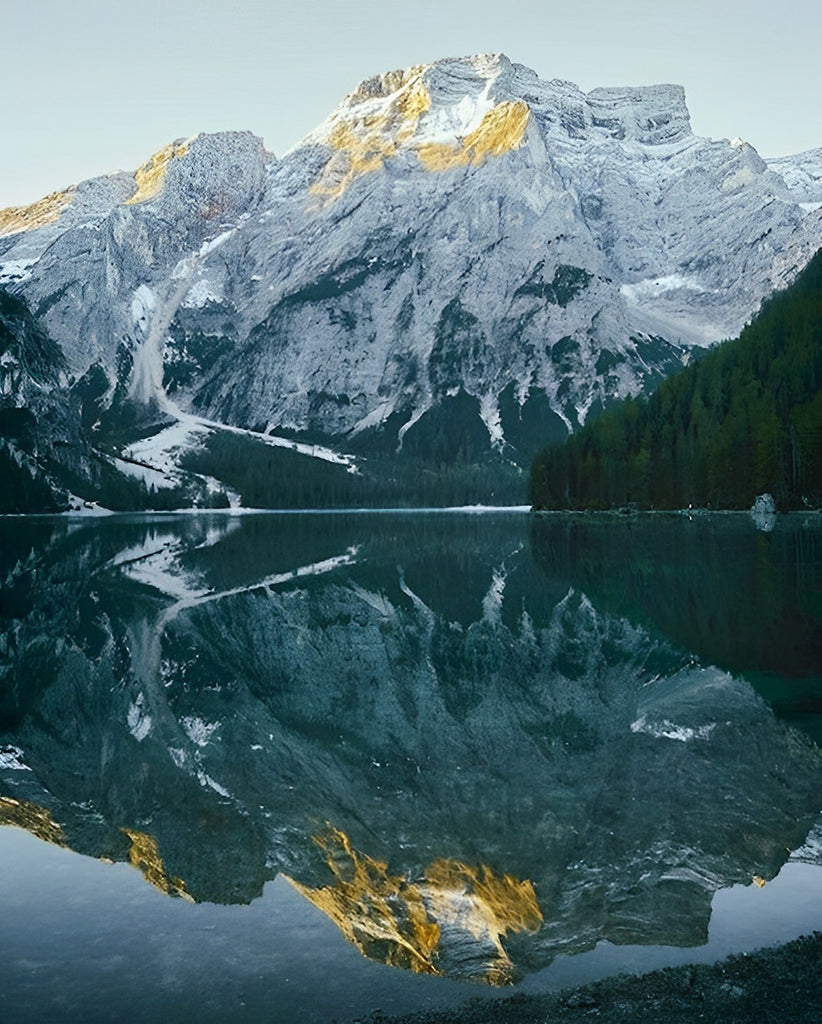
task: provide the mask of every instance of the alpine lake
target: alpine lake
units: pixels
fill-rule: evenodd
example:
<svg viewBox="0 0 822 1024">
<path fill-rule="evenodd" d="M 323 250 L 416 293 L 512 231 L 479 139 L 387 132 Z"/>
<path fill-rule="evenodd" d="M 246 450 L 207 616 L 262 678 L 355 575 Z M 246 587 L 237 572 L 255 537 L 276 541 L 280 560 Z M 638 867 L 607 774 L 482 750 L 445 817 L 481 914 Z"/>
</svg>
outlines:
<svg viewBox="0 0 822 1024">
<path fill-rule="evenodd" d="M 0 528 L 0 1015 L 8 1022 L 279 1021 L 301 1024 L 458 1006 L 473 997 L 554 990 L 627 971 L 702 962 L 787 941 L 822 927 L 822 515 L 541 515 L 499 510 L 3 518 Z"/>
</svg>

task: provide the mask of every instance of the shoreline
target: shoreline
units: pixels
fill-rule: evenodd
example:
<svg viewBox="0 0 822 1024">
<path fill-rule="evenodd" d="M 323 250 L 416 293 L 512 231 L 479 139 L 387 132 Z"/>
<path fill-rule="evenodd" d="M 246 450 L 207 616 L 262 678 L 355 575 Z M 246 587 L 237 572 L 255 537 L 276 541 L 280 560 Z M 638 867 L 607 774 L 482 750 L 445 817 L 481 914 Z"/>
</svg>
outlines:
<svg viewBox="0 0 822 1024">
<path fill-rule="evenodd" d="M 501 998 L 473 997 L 451 1008 L 388 1016 L 379 1011 L 356 1019 L 355 1024 L 490 1024 L 581 1024 L 597 1019 L 612 1024 L 737 1024 L 818 1024 L 822 1016 L 822 934 L 818 931 L 785 944 L 732 955 L 711 964 L 680 965 L 637 975 L 618 975 L 581 986 L 545 994 L 519 993 Z"/>
<path fill-rule="evenodd" d="M 70 519 L 75 520 L 137 517 L 144 518 L 163 518 L 205 515 L 212 516 L 239 517 L 258 515 L 310 515 L 314 516 L 335 515 L 409 515 L 430 514 L 485 515 L 491 514 L 526 515 L 541 518 L 555 517 L 560 518 L 596 517 L 625 519 L 638 518 L 674 518 L 705 519 L 721 517 L 764 515 L 748 509 L 707 509 L 703 508 L 681 509 L 540 509 L 525 505 L 478 505 L 452 506 L 417 506 L 363 507 L 359 506 L 324 508 L 318 507 L 278 508 L 238 507 L 218 508 L 190 507 L 175 509 L 154 509 L 112 510 L 101 508 L 63 510 L 58 512 L 30 512 L 0 513 L 0 520 L 15 519 Z M 784 517 L 807 516 L 822 516 L 822 509 L 810 508 L 763 514 L 774 520 Z"/>
</svg>

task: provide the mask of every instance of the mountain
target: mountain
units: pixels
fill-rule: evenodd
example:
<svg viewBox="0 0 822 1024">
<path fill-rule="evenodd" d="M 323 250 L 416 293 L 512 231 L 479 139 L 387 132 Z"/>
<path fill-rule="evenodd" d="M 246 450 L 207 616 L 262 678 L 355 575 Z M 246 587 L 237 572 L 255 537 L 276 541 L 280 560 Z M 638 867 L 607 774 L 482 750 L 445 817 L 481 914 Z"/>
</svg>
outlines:
<svg viewBox="0 0 822 1024">
<path fill-rule="evenodd" d="M 726 508 L 749 508 L 757 495 L 768 492 L 784 508 L 821 507 L 822 501 L 822 249 L 789 287 L 766 301 L 756 319 L 737 338 L 722 345 L 691 366 L 668 378 L 647 401 L 631 401 L 616 405 L 565 442 L 543 450 L 532 467 L 531 492 L 534 504 L 550 508 L 595 508 L 634 503 L 643 507 L 680 508 L 690 505 Z"/>
<path fill-rule="evenodd" d="M 822 206 L 822 147 L 789 157 L 772 159 L 766 161 L 769 168 L 781 176 L 790 190 L 792 196 L 810 212 L 814 212 Z"/>
<path fill-rule="evenodd" d="M 435 469 L 482 464 L 526 466 L 545 438 L 561 439 L 614 400 L 646 390 L 691 359 L 693 348 L 735 335 L 773 289 L 790 281 L 822 242 L 822 216 L 801 188 L 815 162 L 763 161 L 749 144 L 694 136 L 682 89 L 673 85 L 581 91 L 569 82 L 547 81 L 500 55 L 480 55 L 391 72 L 363 81 L 318 128 L 279 160 L 248 132 L 201 135 L 169 144 L 132 175 L 121 173 L 83 183 L 28 207 L 0 211 L 0 284 L 26 303 L 37 323 L 59 347 L 93 448 L 105 447 L 161 474 L 157 483 L 179 487 L 180 452 L 205 448 L 197 468 L 207 478 L 214 443 L 255 434 L 281 457 L 288 441 L 298 441 L 302 455 L 357 468 L 344 454 Z M 176 424 L 176 429 L 150 444 L 127 446 Z M 377 480 L 386 473 L 380 461 L 369 467 Z"/>
</svg>

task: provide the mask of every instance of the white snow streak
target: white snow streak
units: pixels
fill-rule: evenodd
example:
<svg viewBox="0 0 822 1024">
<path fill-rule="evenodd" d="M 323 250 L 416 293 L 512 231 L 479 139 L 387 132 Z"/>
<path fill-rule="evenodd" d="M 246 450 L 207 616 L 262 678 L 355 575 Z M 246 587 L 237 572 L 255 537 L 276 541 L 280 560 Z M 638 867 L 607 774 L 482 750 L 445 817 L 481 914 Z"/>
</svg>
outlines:
<svg viewBox="0 0 822 1024">
<path fill-rule="evenodd" d="M 394 607 L 385 595 L 381 593 L 378 594 L 367 590 L 357 584 L 352 583 L 350 588 L 357 597 L 372 608 L 380 615 L 385 618 L 393 617 L 395 613 Z"/>
<path fill-rule="evenodd" d="M 491 584 L 482 602 L 483 616 L 486 621 L 495 625 L 501 623 L 504 589 L 507 575 L 503 567 L 494 570 Z"/>
<path fill-rule="evenodd" d="M 6 769 L 28 771 L 32 770 L 23 762 L 24 754 L 22 750 L 14 746 L 4 746 L 0 751 L 0 769 Z"/>
<path fill-rule="evenodd" d="M 143 695 L 139 694 L 136 699 L 130 706 L 127 715 L 127 722 L 130 732 L 139 743 L 148 735 L 151 728 L 152 720 L 143 707 L 144 701 Z"/>
<path fill-rule="evenodd" d="M 667 720 L 656 722 L 649 722 L 647 716 L 643 715 L 631 724 L 631 731 L 635 733 L 644 733 L 657 738 L 662 738 L 686 742 L 696 739 L 707 740 L 715 729 L 715 722 L 696 728 L 677 725 Z"/>
<path fill-rule="evenodd" d="M 233 235 L 237 230 L 237 228 L 231 228 L 212 239 L 203 243 L 198 252 L 199 258 L 204 258 L 219 247 Z"/>
<path fill-rule="evenodd" d="M 480 406 L 480 415 L 490 435 L 492 446 L 497 447 L 501 447 L 504 442 L 504 438 L 497 398 L 492 394 L 488 394 L 483 397 Z"/>
<path fill-rule="evenodd" d="M 184 260 L 185 270 L 178 279 L 172 279 L 166 298 L 156 306 L 144 342 L 135 350 L 130 396 L 140 402 L 147 404 L 154 398 L 163 408 L 165 395 L 163 387 L 163 353 L 166 335 L 174 316 L 190 286 L 192 277 L 196 268 L 196 255 Z"/>
<path fill-rule="evenodd" d="M 200 591 L 191 591 L 183 596 L 162 615 L 159 624 L 160 631 L 184 609 L 196 607 L 210 602 L 291 582 L 307 577 L 321 575 L 341 567 L 355 564 L 358 547 L 351 547 L 344 554 L 299 567 L 289 572 L 270 575 L 255 583 L 218 592 Z"/>
<path fill-rule="evenodd" d="M 205 787 L 210 788 L 222 796 L 227 798 L 230 797 L 230 793 L 202 770 L 198 770 L 197 775 L 199 782 Z"/>
</svg>

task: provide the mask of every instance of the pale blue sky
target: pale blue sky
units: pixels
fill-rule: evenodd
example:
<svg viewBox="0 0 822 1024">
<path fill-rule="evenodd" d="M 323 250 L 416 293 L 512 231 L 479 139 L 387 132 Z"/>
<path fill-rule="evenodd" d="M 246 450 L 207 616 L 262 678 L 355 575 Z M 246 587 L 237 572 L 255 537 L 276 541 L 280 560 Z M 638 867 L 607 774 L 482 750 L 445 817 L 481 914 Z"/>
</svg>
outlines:
<svg viewBox="0 0 822 1024">
<path fill-rule="evenodd" d="M 4 108 L 0 176 L 0 207 L 32 201 L 50 191 L 121 167 L 132 170 L 168 141 L 202 131 L 249 129 L 264 138 L 267 147 L 280 155 L 320 121 L 359 80 L 378 72 L 447 56 L 500 51 L 544 77 L 569 79 L 584 88 L 674 82 L 685 86 L 695 132 L 716 138 L 742 136 L 766 156 L 782 155 L 822 146 L 822 59 L 822 5 L 816 0 L 655 0 L 494 0 L 411 0 L 397 5 L 371 0 L 280 2 L 276 0 L 144 0 L 126 5 L 115 0 L 2 0 Z"/>
</svg>

